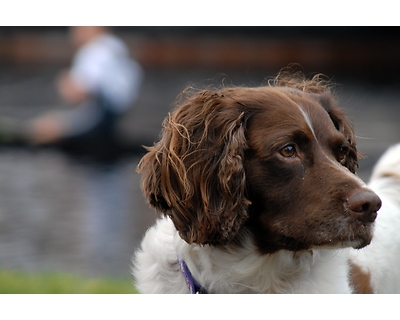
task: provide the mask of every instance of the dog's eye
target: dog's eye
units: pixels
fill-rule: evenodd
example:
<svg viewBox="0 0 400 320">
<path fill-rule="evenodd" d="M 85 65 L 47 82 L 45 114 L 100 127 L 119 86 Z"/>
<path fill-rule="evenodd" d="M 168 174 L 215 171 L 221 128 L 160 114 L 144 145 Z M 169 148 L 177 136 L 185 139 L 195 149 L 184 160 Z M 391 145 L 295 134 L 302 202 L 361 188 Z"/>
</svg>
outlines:
<svg viewBox="0 0 400 320">
<path fill-rule="evenodd" d="M 339 153 L 339 157 L 338 158 L 339 162 L 343 162 L 345 159 L 348 153 L 348 149 L 349 150 L 347 146 L 342 146 Z"/>
<path fill-rule="evenodd" d="M 294 145 L 289 145 L 285 146 L 282 150 L 281 148 L 280 154 L 285 157 L 293 157 L 295 154 L 296 153 Z"/>
</svg>

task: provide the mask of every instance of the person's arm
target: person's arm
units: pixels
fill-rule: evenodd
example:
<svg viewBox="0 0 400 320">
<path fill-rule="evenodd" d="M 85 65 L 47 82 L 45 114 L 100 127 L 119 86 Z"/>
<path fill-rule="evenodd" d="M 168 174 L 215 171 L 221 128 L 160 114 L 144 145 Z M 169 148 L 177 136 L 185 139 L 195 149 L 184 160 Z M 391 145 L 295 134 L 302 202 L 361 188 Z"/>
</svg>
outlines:
<svg viewBox="0 0 400 320">
<path fill-rule="evenodd" d="M 83 89 L 81 85 L 74 80 L 69 71 L 65 71 L 61 73 L 61 74 L 58 80 L 58 89 L 59 93 L 64 100 L 68 103 L 74 105 L 84 101 L 88 97 L 88 93 Z"/>
</svg>

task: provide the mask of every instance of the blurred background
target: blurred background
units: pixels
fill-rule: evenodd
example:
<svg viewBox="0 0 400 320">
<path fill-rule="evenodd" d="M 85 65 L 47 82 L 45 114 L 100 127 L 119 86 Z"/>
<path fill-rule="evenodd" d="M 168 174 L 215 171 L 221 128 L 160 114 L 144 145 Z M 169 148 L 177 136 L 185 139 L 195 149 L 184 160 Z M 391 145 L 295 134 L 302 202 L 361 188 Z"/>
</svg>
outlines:
<svg viewBox="0 0 400 320">
<path fill-rule="evenodd" d="M 368 181 L 372 166 L 386 148 L 400 140 L 400 33 L 398 28 L 370 27 L 114 27 L 113 32 L 125 42 L 131 55 L 143 68 L 144 76 L 138 99 L 119 122 L 118 127 L 126 151 L 118 160 L 118 174 L 94 178 L 90 167 L 54 145 L 44 146 L 21 143 L 0 143 L 0 269 L 30 272 L 63 272 L 89 276 L 129 277 L 131 257 L 146 229 L 154 222 L 156 215 L 142 197 L 139 184 L 140 178 L 135 169 L 144 151 L 141 145 L 152 145 L 158 138 L 162 121 L 174 104 L 175 97 L 189 84 L 202 87 L 212 84 L 259 86 L 289 64 L 298 63 L 306 74 L 323 73 L 337 84 L 335 89 L 340 105 L 353 120 L 360 150 L 367 157 L 360 161 L 359 176 Z M 59 109 L 62 103 L 56 89 L 56 80 L 61 70 L 70 66 L 75 51 L 68 39 L 68 27 L 0 27 L 0 115 L 28 121 L 44 112 Z M 116 229 L 111 226 L 116 212 L 110 212 L 110 228 L 103 229 L 95 240 L 101 245 L 97 252 L 91 247 L 93 240 L 89 235 L 93 226 L 88 200 L 94 184 L 107 190 L 111 205 L 117 211 L 125 203 L 122 223 Z"/>
</svg>

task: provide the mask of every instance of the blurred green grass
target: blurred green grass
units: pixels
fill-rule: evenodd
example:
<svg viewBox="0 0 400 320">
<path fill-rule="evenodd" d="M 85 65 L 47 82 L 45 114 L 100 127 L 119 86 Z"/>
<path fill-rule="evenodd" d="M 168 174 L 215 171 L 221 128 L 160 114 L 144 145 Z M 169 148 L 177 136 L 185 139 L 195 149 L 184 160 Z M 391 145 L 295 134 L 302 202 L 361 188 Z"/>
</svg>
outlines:
<svg viewBox="0 0 400 320">
<path fill-rule="evenodd" d="M 50 273 L 29 273 L 18 271 L 4 270 L 0 270 L 0 294 L 133 294 L 137 293 L 131 278 L 127 277 L 126 279 L 120 278 L 88 278 L 80 276 L 68 274 Z"/>
</svg>

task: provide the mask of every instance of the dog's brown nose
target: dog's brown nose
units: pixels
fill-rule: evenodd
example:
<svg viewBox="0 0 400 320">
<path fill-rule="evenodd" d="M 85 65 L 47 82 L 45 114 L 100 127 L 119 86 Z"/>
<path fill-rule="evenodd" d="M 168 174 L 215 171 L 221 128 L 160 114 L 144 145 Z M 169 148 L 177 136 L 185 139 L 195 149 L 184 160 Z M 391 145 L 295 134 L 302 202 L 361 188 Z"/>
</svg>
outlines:
<svg viewBox="0 0 400 320">
<path fill-rule="evenodd" d="M 362 189 L 354 193 L 347 201 L 347 205 L 350 212 L 360 220 L 363 222 L 374 222 L 377 216 L 377 212 L 381 206 L 381 201 L 379 197 L 375 193 L 371 191 L 366 189 Z"/>
</svg>

